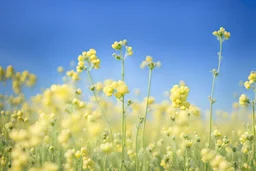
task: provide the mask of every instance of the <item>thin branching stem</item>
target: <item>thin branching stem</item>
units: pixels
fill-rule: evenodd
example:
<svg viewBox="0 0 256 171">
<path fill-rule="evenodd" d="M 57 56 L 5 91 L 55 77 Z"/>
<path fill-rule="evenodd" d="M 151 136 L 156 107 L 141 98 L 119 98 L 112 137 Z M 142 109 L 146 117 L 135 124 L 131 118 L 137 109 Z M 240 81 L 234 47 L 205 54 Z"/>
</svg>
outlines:
<svg viewBox="0 0 256 171">
<path fill-rule="evenodd" d="M 113 146 L 114 144 L 113 135 L 111 127 L 109 122 L 106 116 L 104 111 L 101 106 L 99 100 L 95 91 L 94 89 L 93 91 L 92 91 L 96 101 L 101 111 L 102 115 L 108 126 L 109 132 L 110 132 L 110 136 L 112 144 Z M 89 69 L 87 72 L 87 73 L 89 77 L 89 79 L 91 83 L 92 87 L 94 84 L 91 74 Z"/>
<path fill-rule="evenodd" d="M 209 98 L 210 102 L 210 106 L 209 121 L 209 133 L 208 142 L 208 146 L 211 147 L 211 138 L 212 128 L 212 124 L 213 120 L 212 122 L 213 109 L 213 105 L 215 101 L 214 98 L 215 82 L 217 76 L 219 75 L 221 63 L 222 57 L 222 45 L 223 41 L 221 37 L 219 40 L 220 44 L 220 51 L 218 53 L 218 59 L 219 57 L 218 63 L 218 67 L 217 72 L 215 69 L 213 72 L 213 77 L 211 90 L 211 94 Z"/>
</svg>

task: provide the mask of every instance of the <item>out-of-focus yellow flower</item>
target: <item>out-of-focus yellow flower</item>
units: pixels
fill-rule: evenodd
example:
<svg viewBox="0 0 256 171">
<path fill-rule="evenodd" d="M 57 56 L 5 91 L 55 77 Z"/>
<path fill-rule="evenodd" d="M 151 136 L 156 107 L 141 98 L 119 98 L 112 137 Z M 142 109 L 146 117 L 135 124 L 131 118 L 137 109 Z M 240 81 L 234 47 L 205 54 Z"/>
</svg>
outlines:
<svg viewBox="0 0 256 171">
<path fill-rule="evenodd" d="M 112 96 L 113 92 L 114 94 L 117 98 L 120 98 L 126 94 L 130 93 L 129 92 L 128 86 L 123 81 L 119 80 L 120 81 L 115 82 L 117 81 L 114 81 L 110 84 L 104 87 L 103 92 L 104 92 L 106 96 Z"/>
<path fill-rule="evenodd" d="M 57 70 L 59 73 L 63 73 L 64 72 L 64 68 L 61 66 L 60 65 L 57 69 Z"/>
<path fill-rule="evenodd" d="M 107 142 L 102 144 L 101 143 L 100 148 L 103 152 L 108 154 L 112 152 L 112 143 Z"/>
<path fill-rule="evenodd" d="M 249 83 L 252 84 L 256 82 L 256 72 L 254 71 L 252 71 L 248 77 Z"/>
<path fill-rule="evenodd" d="M 161 65 L 161 63 L 159 61 L 155 62 L 154 62 L 152 57 L 150 56 L 146 56 L 145 61 L 144 59 L 140 65 L 140 69 L 141 67 L 142 69 L 146 67 L 147 65 L 148 67 L 148 68 L 152 70 L 156 67 L 160 67 Z"/>
<path fill-rule="evenodd" d="M 95 163 L 92 159 L 87 157 L 83 157 L 83 169 L 88 169 L 89 171 L 93 171 L 95 166 Z"/>
<path fill-rule="evenodd" d="M 200 114 L 200 109 L 197 107 L 193 105 L 190 105 L 189 109 L 189 113 L 195 116 L 199 116 Z"/>
<path fill-rule="evenodd" d="M 152 96 L 151 95 L 148 99 L 148 105 L 153 104 L 155 102 L 155 98 Z M 144 99 L 145 103 L 147 100 L 146 96 Z"/>
<path fill-rule="evenodd" d="M 242 94 L 239 99 L 239 104 L 245 106 L 247 106 L 249 104 L 249 100 L 247 96 L 244 94 Z"/>
<path fill-rule="evenodd" d="M 7 78 L 11 78 L 14 74 L 15 73 L 14 69 L 10 64 L 6 69 L 5 75 L 6 73 L 5 77 Z"/>
<path fill-rule="evenodd" d="M 4 80 L 5 78 L 5 71 L 0 65 L 0 81 Z"/>
<path fill-rule="evenodd" d="M 250 89 L 251 87 L 251 83 L 250 85 L 249 81 L 247 81 L 244 83 L 244 87 L 247 89 Z"/>
</svg>

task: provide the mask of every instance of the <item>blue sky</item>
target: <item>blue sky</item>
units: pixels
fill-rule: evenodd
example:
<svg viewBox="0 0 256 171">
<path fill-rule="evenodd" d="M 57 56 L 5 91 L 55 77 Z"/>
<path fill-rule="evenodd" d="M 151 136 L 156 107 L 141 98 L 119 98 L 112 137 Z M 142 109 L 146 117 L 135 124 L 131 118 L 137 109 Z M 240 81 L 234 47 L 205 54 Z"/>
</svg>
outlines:
<svg viewBox="0 0 256 171">
<path fill-rule="evenodd" d="M 79 0 L 70 1 L 64 0 L 27 1 L 0 0 L 0 65 L 5 66 L 11 64 L 18 70 L 28 70 L 38 75 L 38 87 L 32 91 L 38 92 L 40 87 L 47 87 L 52 84 L 61 82 L 61 76 L 56 72 L 56 68 L 61 65 L 67 68 L 71 60 L 76 60 L 78 55 L 83 51 L 92 48 L 97 49 L 98 57 L 102 60 L 101 69 L 93 73 L 98 81 L 108 78 L 120 79 L 120 63 L 113 58 L 111 44 L 116 40 L 127 39 L 134 50 L 134 55 L 126 60 L 126 79 L 130 88 L 141 88 L 145 96 L 147 85 L 147 71 L 139 68 L 140 63 L 147 55 L 151 55 L 156 60 L 161 61 L 162 67 L 155 70 L 153 74 L 152 87 L 152 94 L 159 100 L 164 99 L 162 92 L 169 89 L 180 80 L 184 80 L 191 89 L 189 100 L 203 109 L 209 108 L 208 96 L 210 92 L 212 76 L 210 70 L 217 67 L 217 53 L 219 45 L 212 32 L 222 26 L 232 33 L 230 40 L 224 43 L 223 57 L 220 76 L 217 80 L 216 92 L 215 97 L 217 101 L 215 108 L 231 111 L 232 102 L 236 100 L 232 96 L 234 92 L 242 93 L 246 91 L 238 85 L 240 80 L 246 80 L 249 72 L 256 69 L 256 38 L 256 21 L 256 0 L 217 0 L 213 1 L 199 0 L 140 0 L 119 1 Z"/>
</svg>

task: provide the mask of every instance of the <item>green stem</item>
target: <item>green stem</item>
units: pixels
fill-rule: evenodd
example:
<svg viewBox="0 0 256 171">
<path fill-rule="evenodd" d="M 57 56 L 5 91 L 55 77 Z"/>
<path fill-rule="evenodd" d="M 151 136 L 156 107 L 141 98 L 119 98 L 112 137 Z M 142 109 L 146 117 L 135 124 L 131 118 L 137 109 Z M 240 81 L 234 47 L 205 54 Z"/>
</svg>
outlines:
<svg viewBox="0 0 256 171">
<path fill-rule="evenodd" d="M 254 84 L 254 100 L 252 106 L 252 123 L 253 137 L 254 141 L 255 142 L 256 137 L 256 133 L 255 130 L 256 132 L 255 127 L 255 110 L 256 96 L 256 87 L 255 86 L 256 84 Z M 256 148 L 256 143 L 255 143 L 254 143 L 253 154 L 253 158 L 255 158 Z"/>
<path fill-rule="evenodd" d="M 186 168 L 186 152 L 184 155 L 184 171 L 188 170 Z"/>
<path fill-rule="evenodd" d="M 98 105 L 99 105 L 100 109 L 105 121 L 107 122 L 108 128 L 109 130 L 112 143 L 113 147 L 114 145 L 114 143 L 112 130 L 110 126 L 110 124 L 104 112 L 104 111 L 101 106 L 96 93 L 93 89 L 93 94 L 95 98 Z M 93 84 L 94 86 L 94 82 L 93 82 L 91 74 L 89 70 L 87 72 L 92 86 Z"/>
<path fill-rule="evenodd" d="M 254 91 L 255 98 L 252 105 L 253 118 L 251 119 L 253 120 L 252 123 L 252 129 L 253 133 L 254 137 L 253 135 L 254 138 L 253 139 L 254 141 L 255 142 L 256 136 L 255 127 L 255 105 L 256 99 L 255 101 L 256 97 L 256 91 Z M 256 143 L 255 143 L 254 144 L 253 151 L 253 160 L 255 157 L 256 147 Z M 253 167 L 254 169 L 254 164 Z"/>
<path fill-rule="evenodd" d="M 211 139 L 212 125 L 212 115 L 213 101 L 213 96 L 214 92 L 215 82 L 216 76 L 213 76 L 212 86 L 210 100 L 210 110 L 209 125 L 209 131 L 208 144 L 209 148 L 211 145 Z"/>
<path fill-rule="evenodd" d="M 135 167 L 136 169 L 135 170 L 137 171 L 138 167 L 138 140 L 139 126 L 141 124 L 139 124 L 136 130 L 136 138 L 135 142 L 136 154 L 135 163 Z"/>
<path fill-rule="evenodd" d="M 126 145 L 126 127 L 127 129 L 126 125 L 127 127 L 126 121 L 126 117 L 125 112 L 126 110 L 127 109 L 123 108 L 124 114 L 124 118 L 125 122 L 124 123 L 124 128 L 125 132 L 124 130 L 125 134 L 124 141 Z M 122 81 L 125 81 L 124 78 L 125 73 L 124 68 L 124 59 L 122 59 Z M 123 106 L 124 104 L 125 100 L 124 102 L 124 96 L 123 99 Z"/>
<path fill-rule="evenodd" d="M 218 75 L 220 71 L 220 68 L 222 56 L 222 45 L 223 41 L 222 39 L 218 40 L 220 41 L 220 50 L 218 54 L 218 68 L 215 74 L 214 72 L 213 75 L 212 85 L 210 99 L 210 106 L 209 121 L 209 130 L 208 145 L 210 149 L 211 146 L 211 141 L 212 125 L 212 119 L 213 111 L 213 107 L 214 99 L 213 101 L 214 96 L 215 82 L 216 78 Z"/>
<path fill-rule="evenodd" d="M 150 92 L 151 85 L 152 75 L 152 69 L 149 69 L 149 73 L 148 84 L 148 88 L 147 95 L 146 106 L 144 118 L 143 125 L 143 135 L 142 135 L 143 140 L 142 142 L 144 150 L 145 148 L 145 129 L 147 117 L 148 109 L 148 104 Z"/>
<path fill-rule="evenodd" d="M 220 51 L 218 55 L 219 55 L 218 68 L 217 73 L 221 72 L 220 71 L 220 67 L 222 58 L 222 47 L 223 41 L 224 40 L 220 39 Z"/>
<path fill-rule="evenodd" d="M 106 167 L 107 159 L 107 154 L 104 161 L 104 171 L 106 171 Z"/>
<path fill-rule="evenodd" d="M 121 171 L 123 170 L 124 161 L 125 155 L 126 139 L 126 122 L 125 107 L 125 99 L 123 95 L 122 97 L 122 154 L 121 167 Z M 124 81 L 124 73 L 125 75 L 124 68 L 124 60 L 121 56 L 122 72 L 122 81 Z"/>
</svg>

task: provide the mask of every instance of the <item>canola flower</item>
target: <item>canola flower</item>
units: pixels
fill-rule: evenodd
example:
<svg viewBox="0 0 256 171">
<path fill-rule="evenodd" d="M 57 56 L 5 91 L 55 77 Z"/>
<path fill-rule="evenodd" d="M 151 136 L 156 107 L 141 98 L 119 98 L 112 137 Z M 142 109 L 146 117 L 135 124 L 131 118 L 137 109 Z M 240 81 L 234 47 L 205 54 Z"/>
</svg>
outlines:
<svg viewBox="0 0 256 171">
<path fill-rule="evenodd" d="M 218 54 L 218 65 L 217 69 L 213 69 L 212 72 L 211 70 L 213 78 L 212 81 L 211 93 L 209 97 L 210 106 L 209 119 L 209 128 L 208 145 L 210 148 L 211 144 L 211 138 L 212 126 L 213 104 L 217 101 L 214 98 L 215 81 L 217 76 L 219 75 L 220 71 L 221 61 L 223 57 L 222 54 L 223 46 L 223 42 L 229 39 L 231 35 L 230 36 L 230 32 L 227 32 L 224 27 L 219 27 L 221 28 L 217 31 L 214 31 L 212 34 L 216 37 L 219 42 L 220 46 Z"/>
<path fill-rule="evenodd" d="M 245 93 L 235 98 L 239 99 L 233 105 L 232 114 L 221 110 L 213 110 L 221 119 L 216 118 L 214 123 L 205 124 L 203 117 L 206 112 L 197 107 L 197 104 L 190 104 L 189 99 L 190 88 L 183 82 L 171 86 L 171 90 L 165 94 L 164 100 L 159 102 L 150 94 L 152 70 L 160 66 L 161 62 L 155 62 L 151 56 L 147 56 L 141 63 L 140 68 L 147 67 L 149 74 L 147 96 L 142 98 L 138 89 L 132 90 L 125 78 L 125 60 L 133 54 L 133 48 L 127 44 L 127 40 L 113 42 L 112 47 L 116 51 L 113 55 L 121 64 L 121 78 L 116 80 L 107 79 L 93 82 L 93 71 L 100 68 L 100 59 L 95 49 L 90 49 L 79 55 L 77 63 L 69 71 L 60 66 L 56 70 L 66 76 L 63 84 L 54 84 L 44 89 L 39 93 L 31 97 L 26 96 L 25 89 L 32 87 L 36 84 L 37 76 L 27 71 L 16 71 L 13 66 L 0 67 L 0 80 L 3 86 L 10 87 L 11 93 L 0 94 L 0 170 L 29 171 L 73 171 L 77 170 L 81 171 L 116 170 L 122 171 L 131 170 L 143 171 L 150 170 L 176 170 L 195 171 L 206 170 L 210 171 L 255 170 L 256 166 L 255 153 L 255 115 L 254 111 L 255 105 L 255 93 L 256 71 L 249 72 L 248 80 L 243 82 L 244 86 L 252 95 Z M 220 42 L 229 39 L 230 35 L 223 27 L 213 33 Z M 204 129 L 211 124 L 210 138 L 211 144 Z M 213 73 L 213 90 L 215 77 L 219 75 L 219 66 Z M 135 98 L 127 99 L 127 95 L 134 91 Z M 87 78 L 87 85 L 77 84 Z M 210 107 L 216 101 L 210 96 Z M 219 61 L 220 66 L 222 54 L 220 48 Z M 88 74 L 84 79 L 83 71 Z M 88 86 L 89 92 L 84 89 Z"/>
<path fill-rule="evenodd" d="M 126 39 L 119 41 L 115 41 L 112 45 L 112 48 L 117 52 L 112 54 L 116 59 L 121 61 L 121 72 L 122 80 L 124 83 L 125 79 L 125 60 L 128 56 L 132 56 L 133 54 L 133 50 L 131 46 L 128 46 L 128 43 Z M 125 96 L 122 96 L 122 156 L 121 165 L 120 169 L 122 170 L 124 166 L 125 155 L 126 145 L 126 122 L 125 105 Z"/>
<path fill-rule="evenodd" d="M 148 105 L 152 103 L 152 96 L 150 99 L 149 95 L 150 96 L 151 83 L 152 77 L 152 72 L 155 67 L 160 67 L 160 65 L 161 65 L 159 61 L 158 62 L 154 62 L 152 57 L 150 56 L 146 56 L 145 60 L 141 62 L 141 68 L 145 68 L 143 67 L 148 66 L 149 70 L 148 87 L 147 93 L 146 102 L 145 114 L 143 120 L 143 131 L 142 129 L 143 133 L 142 138 L 143 138 L 142 143 L 144 149 L 146 145 L 145 142 L 145 131 L 147 118 L 148 110 Z"/>
<path fill-rule="evenodd" d="M 254 97 L 253 100 L 249 101 L 251 100 L 244 94 L 241 95 L 239 99 L 239 104 L 241 104 L 243 106 L 247 106 L 251 105 L 252 107 L 252 121 L 251 128 L 253 136 L 254 141 L 256 137 L 255 118 L 255 113 L 256 95 L 256 72 L 252 70 L 248 77 L 248 81 L 245 81 L 244 83 L 244 87 L 248 90 L 252 90 L 253 92 Z M 256 144 L 254 144 L 253 147 L 253 157 L 256 157 Z M 255 168 L 254 166 L 253 168 Z"/>
<path fill-rule="evenodd" d="M 189 108 L 190 104 L 187 100 L 188 96 L 188 94 L 190 90 L 187 86 L 183 85 L 174 85 L 172 89 L 170 91 L 170 99 L 172 102 L 172 107 L 175 108 L 179 108 L 181 110 L 185 110 Z"/>
</svg>

